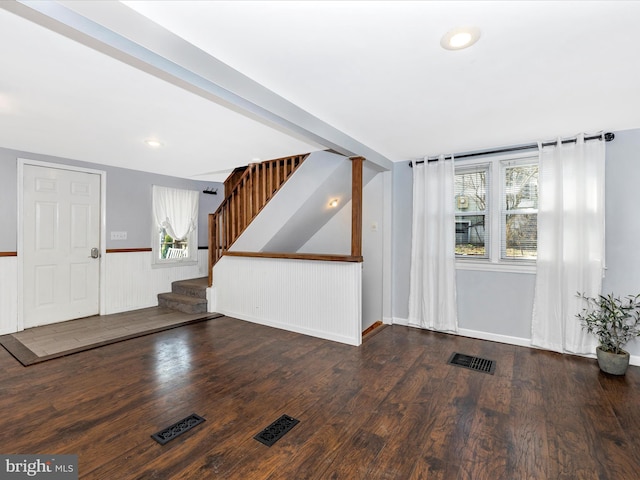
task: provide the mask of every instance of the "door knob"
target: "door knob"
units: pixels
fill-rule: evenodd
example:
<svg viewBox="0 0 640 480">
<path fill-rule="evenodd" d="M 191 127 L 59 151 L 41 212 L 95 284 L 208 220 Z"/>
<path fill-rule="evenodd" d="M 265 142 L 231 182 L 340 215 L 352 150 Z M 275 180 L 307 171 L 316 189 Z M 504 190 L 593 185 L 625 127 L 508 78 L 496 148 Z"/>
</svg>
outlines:
<svg viewBox="0 0 640 480">
<path fill-rule="evenodd" d="M 99 249 L 94 247 L 94 248 L 91 249 L 91 253 L 90 258 L 99 258 L 100 256 Z"/>
</svg>

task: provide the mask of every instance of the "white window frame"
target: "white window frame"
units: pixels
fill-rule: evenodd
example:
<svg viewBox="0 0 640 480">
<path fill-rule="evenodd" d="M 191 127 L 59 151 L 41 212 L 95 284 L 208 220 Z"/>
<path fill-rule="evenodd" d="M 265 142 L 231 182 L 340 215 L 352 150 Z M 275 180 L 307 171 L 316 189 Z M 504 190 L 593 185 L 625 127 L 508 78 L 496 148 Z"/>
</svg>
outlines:
<svg viewBox="0 0 640 480">
<path fill-rule="evenodd" d="M 493 271 L 508 273 L 522 273 L 535 274 L 537 262 L 533 259 L 501 259 L 503 220 L 504 210 L 502 204 L 502 199 L 504 184 L 504 174 L 502 166 L 505 162 L 528 163 L 527 159 L 538 159 L 538 151 L 532 150 L 526 152 L 486 156 L 455 160 L 456 173 L 465 169 L 489 165 L 488 177 L 489 179 L 487 205 L 488 227 L 487 257 L 468 257 L 456 256 L 456 268 L 460 270 Z"/>
</svg>

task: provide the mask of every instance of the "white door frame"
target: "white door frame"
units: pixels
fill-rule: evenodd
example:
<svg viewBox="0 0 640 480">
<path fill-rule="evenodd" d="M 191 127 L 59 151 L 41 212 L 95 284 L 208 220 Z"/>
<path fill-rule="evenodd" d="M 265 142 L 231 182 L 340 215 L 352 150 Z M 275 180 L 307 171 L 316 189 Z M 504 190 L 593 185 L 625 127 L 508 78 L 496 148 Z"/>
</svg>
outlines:
<svg viewBox="0 0 640 480">
<path fill-rule="evenodd" d="M 106 177 L 105 171 L 49 162 L 28 159 L 18 158 L 17 169 L 17 197 L 18 208 L 17 217 L 18 222 L 17 241 L 17 255 L 18 259 L 17 268 L 18 292 L 17 324 L 16 331 L 24 330 L 24 297 L 23 293 L 24 285 L 23 275 L 24 261 L 24 240 L 23 236 L 24 204 L 24 166 L 29 165 L 94 174 L 100 175 L 100 231 L 99 236 L 100 240 L 99 277 L 99 314 L 104 315 L 106 311 L 105 304 L 106 292 L 105 288 L 106 284 Z"/>
</svg>

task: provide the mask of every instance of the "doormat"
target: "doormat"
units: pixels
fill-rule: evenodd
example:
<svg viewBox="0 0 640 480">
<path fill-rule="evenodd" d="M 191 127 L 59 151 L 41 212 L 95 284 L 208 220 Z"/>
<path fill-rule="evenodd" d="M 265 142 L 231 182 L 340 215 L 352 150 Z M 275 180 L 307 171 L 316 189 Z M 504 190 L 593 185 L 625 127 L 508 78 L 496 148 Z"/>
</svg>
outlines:
<svg viewBox="0 0 640 480">
<path fill-rule="evenodd" d="M 178 436 L 186 432 L 205 421 L 205 419 L 194 413 L 164 429 L 150 436 L 161 445 L 164 445 Z"/>
<path fill-rule="evenodd" d="M 481 372 L 488 373 L 493 375 L 495 371 L 495 361 L 467 355 L 459 353 L 453 353 L 449 359 L 448 364 L 462 367 Z"/>
<path fill-rule="evenodd" d="M 287 415 L 283 415 L 254 437 L 258 441 L 269 447 L 271 446 L 293 428 L 300 421 Z"/>
</svg>

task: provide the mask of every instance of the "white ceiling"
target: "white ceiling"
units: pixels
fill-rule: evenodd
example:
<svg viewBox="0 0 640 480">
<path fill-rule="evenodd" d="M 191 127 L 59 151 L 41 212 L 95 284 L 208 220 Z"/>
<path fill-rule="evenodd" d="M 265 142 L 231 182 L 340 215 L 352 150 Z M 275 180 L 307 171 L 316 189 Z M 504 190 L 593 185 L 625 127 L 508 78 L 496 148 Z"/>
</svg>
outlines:
<svg viewBox="0 0 640 480">
<path fill-rule="evenodd" d="M 345 136 L 336 141 L 353 153 L 397 161 L 440 153 L 461 152 L 588 132 L 640 128 L 640 40 L 635 36 L 640 19 L 640 2 L 544 2 L 262 1 L 128 1 L 118 10 L 117 23 L 133 25 L 143 15 L 273 92 L 275 101 L 288 112 L 279 116 L 294 120 L 291 103 L 309 113 L 321 127 L 301 130 L 247 111 L 239 104 L 230 109 L 228 100 L 199 95 L 80 43 L 33 22 L 35 16 L 0 10 L 0 147 L 4 147 L 196 179 L 224 180 L 228 169 L 254 161 L 336 147 L 326 129 L 332 127 Z M 480 40 L 468 50 L 450 51 L 440 48 L 440 39 L 450 28 L 473 25 L 481 30 Z M 158 137 L 165 146 L 154 151 L 143 143 L 147 137 Z M 91 8 L 107 8 L 111 2 L 82 2 Z"/>
</svg>

